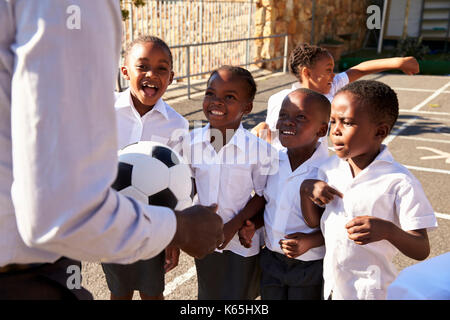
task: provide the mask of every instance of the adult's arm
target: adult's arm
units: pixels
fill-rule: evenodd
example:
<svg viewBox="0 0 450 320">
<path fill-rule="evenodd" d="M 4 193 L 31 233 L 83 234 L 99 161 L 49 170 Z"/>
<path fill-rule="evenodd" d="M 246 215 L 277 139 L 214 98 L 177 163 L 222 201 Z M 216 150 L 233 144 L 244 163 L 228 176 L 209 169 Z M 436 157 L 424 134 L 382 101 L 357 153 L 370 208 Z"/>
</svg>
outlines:
<svg viewBox="0 0 450 320">
<path fill-rule="evenodd" d="M 115 86 L 121 41 L 121 21 L 119 1 L 62 0 L 54 1 L 0 0 L 2 9 L 0 21 L 10 24 L 4 30 L 11 33 L 11 43 L 1 43 L 1 50 L 9 50 L 13 57 L 9 65 L 0 66 L 2 72 L 10 72 L 11 79 L 10 100 L 2 103 L 10 103 L 13 176 L 12 197 L 19 231 L 26 245 L 85 261 L 129 262 L 152 257 L 160 252 L 171 242 L 176 230 L 176 216 L 172 210 L 161 207 L 146 206 L 121 195 L 110 188 L 117 171 L 117 143 L 113 93 Z"/>
</svg>

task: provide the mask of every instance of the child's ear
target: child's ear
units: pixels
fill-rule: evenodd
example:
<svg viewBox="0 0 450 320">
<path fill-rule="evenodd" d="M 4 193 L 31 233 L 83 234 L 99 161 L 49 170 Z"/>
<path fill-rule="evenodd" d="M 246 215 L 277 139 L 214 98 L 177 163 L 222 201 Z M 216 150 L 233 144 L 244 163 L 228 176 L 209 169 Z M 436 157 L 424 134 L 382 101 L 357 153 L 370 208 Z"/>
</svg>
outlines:
<svg viewBox="0 0 450 320">
<path fill-rule="evenodd" d="M 245 105 L 244 112 L 245 115 L 249 114 L 252 111 L 253 107 L 253 102 L 251 101 L 249 102 Z"/>
<path fill-rule="evenodd" d="M 377 127 L 376 133 L 376 137 L 381 139 L 382 140 L 383 140 L 388 136 L 390 131 L 390 127 L 388 124 L 384 123 L 380 123 Z"/>
<path fill-rule="evenodd" d="M 300 76 L 305 79 L 307 79 L 311 77 L 311 70 L 307 67 L 302 67 L 300 71 Z"/>
<path fill-rule="evenodd" d="M 169 86 L 172 82 L 174 77 L 174 73 L 172 70 L 170 74 L 169 83 L 168 82 Z"/>
<path fill-rule="evenodd" d="M 328 125 L 327 123 L 323 123 L 320 128 L 318 132 L 318 137 L 322 137 L 326 136 L 326 135 L 328 131 Z"/>
<path fill-rule="evenodd" d="M 120 67 L 122 74 L 126 80 L 130 80 L 130 78 L 128 74 L 128 70 L 127 66 L 121 66 L 121 69 Z"/>
</svg>

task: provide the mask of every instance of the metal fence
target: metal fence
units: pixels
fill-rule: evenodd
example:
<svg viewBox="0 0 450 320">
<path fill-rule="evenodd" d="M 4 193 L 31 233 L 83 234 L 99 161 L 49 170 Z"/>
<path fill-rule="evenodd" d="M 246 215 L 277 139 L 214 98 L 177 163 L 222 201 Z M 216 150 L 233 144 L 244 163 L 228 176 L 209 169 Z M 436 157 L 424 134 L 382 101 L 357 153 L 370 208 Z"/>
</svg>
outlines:
<svg viewBox="0 0 450 320">
<path fill-rule="evenodd" d="M 174 64 L 175 80 L 180 81 L 187 79 L 188 96 L 190 99 L 190 85 L 191 79 L 200 79 L 219 66 L 225 64 L 244 66 L 248 66 L 253 63 L 268 61 L 264 60 L 257 61 L 256 46 L 256 41 L 267 38 L 278 37 L 285 37 L 285 52 L 287 48 L 287 35 L 282 35 L 254 38 L 255 28 L 254 14 L 256 10 L 255 0 L 232 1 L 184 0 L 146 0 L 144 6 L 136 7 L 129 1 L 123 1 L 122 6 L 129 11 L 129 17 L 123 24 L 123 48 L 138 35 L 146 34 L 155 35 L 163 39 L 171 48 Z M 118 88 L 128 87 L 128 82 L 119 75 Z M 281 59 L 286 57 L 277 57 Z"/>
</svg>

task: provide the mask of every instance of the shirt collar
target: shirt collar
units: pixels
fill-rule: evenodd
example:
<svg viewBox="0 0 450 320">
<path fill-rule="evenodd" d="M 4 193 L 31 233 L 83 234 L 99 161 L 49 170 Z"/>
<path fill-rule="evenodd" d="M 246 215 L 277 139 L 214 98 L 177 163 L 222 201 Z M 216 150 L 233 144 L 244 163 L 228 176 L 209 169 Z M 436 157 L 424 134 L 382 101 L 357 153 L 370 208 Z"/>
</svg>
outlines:
<svg viewBox="0 0 450 320">
<path fill-rule="evenodd" d="M 292 172 L 292 176 L 293 175 L 303 174 L 306 170 L 307 171 L 309 166 L 318 167 L 319 167 L 322 162 L 326 159 L 328 158 L 328 154 L 324 154 L 324 149 L 320 145 L 324 142 L 318 141 L 316 147 L 316 148 L 311 157 L 308 159 Z M 289 158 L 287 153 L 287 149 L 285 150 L 280 151 L 280 161 L 289 161 Z M 288 163 L 290 169 L 290 162 L 289 164 Z"/>
<path fill-rule="evenodd" d="M 385 144 L 381 144 L 380 148 L 380 152 L 377 156 L 372 163 L 379 162 L 387 162 L 391 163 L 394 162 L 394 159 L 392 155 Z"/>
<path fill-rule="evenodd" d="M 366 174 L 370 174 L 373 170 L 377 170 L 381 164 L 385 163 L 391 164 L 395 161 L 392 155 L 388 149 L 386 145 L 382 144 L 380 147 L 380 152 L 374 160 L 359 174 L 355 177 L 354 176 L 354 180 L 358 181 L 361 179 L 365 179 Z M 348 161 L 341 159 L 340 160 L 340 164 L 341 162 L 340 168 L 342 168 L 342 170 L 346 170 L 351 176 L 351 170 L 349 169 L 349 165 Z"/>
<path fill-rule="evenodd" d="M 128 107 L 137 112 L 137 111 L 134 106 L 131 95 L 131 91 L 129 87 L 128 89 L 121 93 L 119 95 L 115 103 L 115 108 L 117 109 L 126 108 Z M 168 120 L 168 115 L 166 105 L 164 101 L 160 98 L 153 107 L 152 110 L 154 110 L 160 113 Z"/>
<path fill-rule="evenodd" d="M 230 140 L 227 145 L 232 144 L 239 148 L 241 150 L 245 151 L 245 144 L 241 143 L 245 141 L 247 136 L 244 128 L 243 127 L 242 123 L 241 123 L 231 139 Z M 202 142 L 209 143 L 210 143 L 211 138 L 210 131 L 210 125 L 208 122 L 208 124 L 196 132 L 193 138 L 193 144 L 204 143 Z"/>
</svg>

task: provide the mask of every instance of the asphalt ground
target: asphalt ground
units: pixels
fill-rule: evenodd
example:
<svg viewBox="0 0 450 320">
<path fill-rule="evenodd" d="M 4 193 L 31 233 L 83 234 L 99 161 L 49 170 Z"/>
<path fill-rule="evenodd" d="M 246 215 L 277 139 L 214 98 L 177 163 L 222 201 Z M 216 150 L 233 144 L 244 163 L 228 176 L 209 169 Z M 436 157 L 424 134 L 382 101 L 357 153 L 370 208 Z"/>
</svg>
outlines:
<svg viewBox="0 0 450 320">
<path fill-rule="evenodd" d="M 400 105 L 400 116 L 391 134 L 385 141 L 396 160 L 407 167 L 420 181 L 438 217 L 438 228 L 429 233 L 431 248 L 430 258 L 450 251 L 450 102 L 450 76 L 412 76 L 388 74 L 376 74 L 363 78 L 378 80 L 391 86 L 397 93 Z M 254 74 L 258 89 L 252 113 L 242 120 L 244 127 L 251 128 L 265 119 L 268 98 L 273 94 L 292 85 L 296 80 L 292 75 L 259 71 Z M 196 274 L 193 259 L 182 252 L 178 267 L 166 274 L 165 298 L 169 300 L 197 300 Z M 206 120 L 202 111 L 202 103 L 205 81 L 193 82 L 190 100 L 186 99 L 186 90 L 183 84 L 173 84 L 166 93 L 163 99 L 188 119 L 192 129 L 195 121 Z M 91 291 L 95 299 L 109 299 L 109 293 L 100 264 L 83 262 L 83 286 Z M 399 271 L 418 262 L 399 253 L 395 258 L 394 262 Z M 140 299 L 136 291 L 133 299 Z"/>
</svg>

